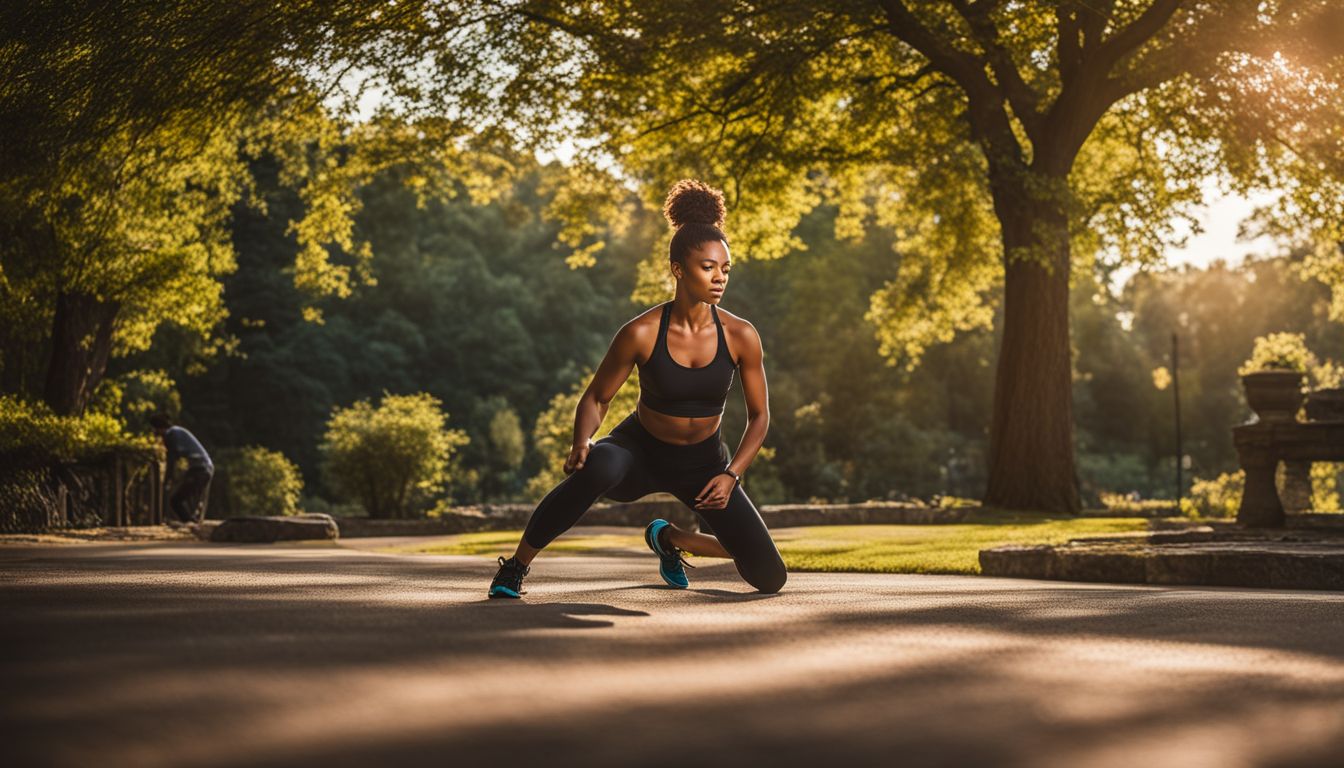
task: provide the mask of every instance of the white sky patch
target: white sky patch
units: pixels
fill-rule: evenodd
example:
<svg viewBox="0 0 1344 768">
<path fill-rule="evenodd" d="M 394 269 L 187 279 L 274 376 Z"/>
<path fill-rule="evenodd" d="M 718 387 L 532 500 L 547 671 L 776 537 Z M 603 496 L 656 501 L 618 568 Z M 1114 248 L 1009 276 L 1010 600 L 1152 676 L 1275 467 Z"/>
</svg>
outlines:
<svg viewBox="0 0 1344 768">
<path fill-rule="evenodd" d="M 1189 235 L 1184 247 L 1169 247 L 1166 252 L 1166 264 L 1173 268 L 1187 265 L 1197 268 L 1207 268 L 1213 261 L 1222 260 L 1232 266 L 1239 265 L 1247 256 L 1264 256 L 1276 253 L 1280 246 L 1270 237 L 1262 236 L 1244 240 L 1239 239 L 1240 224 L 1259 207 L 1270 204 L 1278 197 L 1273 193 L 1259 192 L 1246 196 L 1221 191 L 1215 179 L 1204 183 L 1207 205 L 1199 216 L 1202 232 L 1191 235 L 1183 222 L 1176 222 L 1177 234 Z M 1139 271 L 1136 266 L 1124 266 L 1113 274 L 1111 289 L 1117 296 L 1126 282 Z"/>
<path fill-rule="evenodd" d="M 1185 247 L 1169 249 L 1167 259 L 1173 265 L 1188 264 L 1202 268 L 1218 258 L 1233 264 L 1239 263 L 1245 255 L 1265 255 L 1277 251 L 1276 242 L 1271 237 L 1263 236 L 1245 241 L 1238 241 L 1239 224 L 1252 214 L 1255 209 L 1272 203 L 1278 196 L 1267 193 L 1257 193 L 1249 197 L 1233 194 L 1223 194 L 1214 187 L 1210 192 L 1209 205 L 1200 219 L 1204 231 L 1189 238 Z"/>
</svg>

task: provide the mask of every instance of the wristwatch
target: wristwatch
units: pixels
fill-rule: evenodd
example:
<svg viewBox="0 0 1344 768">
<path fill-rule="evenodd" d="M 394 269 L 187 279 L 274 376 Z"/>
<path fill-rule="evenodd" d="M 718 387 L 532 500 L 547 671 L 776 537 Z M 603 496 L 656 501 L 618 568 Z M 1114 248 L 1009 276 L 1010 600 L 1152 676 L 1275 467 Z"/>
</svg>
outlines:
<svg viewBox="0 0 1344 768">
<path fill-rule="evenodd" d="M 736 472 L 728 468 L 723 469 L 725 470 L 721 470 L 720 474 L 727 474 L 731 476 L 735 479 L 735 485 L 741 485 L 741 476 Z"/>
</svg>

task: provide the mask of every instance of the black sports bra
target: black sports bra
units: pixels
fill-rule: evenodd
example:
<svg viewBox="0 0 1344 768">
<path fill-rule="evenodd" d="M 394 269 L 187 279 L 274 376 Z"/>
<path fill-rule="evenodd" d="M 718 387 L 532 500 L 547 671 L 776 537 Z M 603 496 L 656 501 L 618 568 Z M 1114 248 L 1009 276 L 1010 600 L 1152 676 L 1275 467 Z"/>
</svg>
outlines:
<svg viewBox="0 0 1344 768">
<path fill-rule="evenodd" d="M 671 416 L 700 417 L 720 415 L 723 411 L 736 367 L 726 344 L 723 328 L 714 305 L 710 305 L 717 332 L 717 346 L 715 358 L 706 366 L 694 368 L 684 366 L 673 360 L 667 347 L 667 333 L 672 302 L 663 305 L 657 339 L 649 360 L 639 368 L 640 401 L 654 410 Z"/>
</svg>

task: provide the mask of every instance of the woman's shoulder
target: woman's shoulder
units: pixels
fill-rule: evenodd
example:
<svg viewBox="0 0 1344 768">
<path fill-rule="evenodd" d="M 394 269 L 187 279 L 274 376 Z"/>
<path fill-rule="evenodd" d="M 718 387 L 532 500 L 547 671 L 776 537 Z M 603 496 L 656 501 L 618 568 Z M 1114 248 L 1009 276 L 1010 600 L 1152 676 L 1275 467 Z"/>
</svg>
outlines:
<svg viewBox="0 0 1344 768">
<path fill-rule="evenodd" d="M 659 329 L 662 304 L 658 304 L 641 312 L 626 322 L 617 333 L 617 340 L 629 345 L 631 352 L 641 359 L 647 356 L 640 351 L 651 348 L 655 340 Z"/>
<path fill-rule="evenodd" d="M 731 312 L 720 306 L 717 309 L 718 315 L 726 333 L 730 333 L 738 335 L 756 335 L 756 330 L 753 324 L 741 316 Z"/>
</svg>

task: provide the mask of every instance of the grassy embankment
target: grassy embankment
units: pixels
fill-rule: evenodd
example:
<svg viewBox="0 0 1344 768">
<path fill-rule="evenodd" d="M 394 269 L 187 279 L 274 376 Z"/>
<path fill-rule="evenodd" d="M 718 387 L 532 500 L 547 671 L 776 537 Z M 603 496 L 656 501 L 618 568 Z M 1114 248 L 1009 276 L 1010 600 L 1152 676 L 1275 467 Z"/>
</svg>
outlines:
<svg viewBox="0 0 1344 768">
<path fill-rule="evenodd" d="M 1067 518 L 1041 514 L 982 511 L 973 513 L 966 523 L 935 525 L 891 525 L 823 526 L 775 529 L 772 533 L 791 571 L 979 574 L 978 551 L 1003 544 L 1056 544 L 1074 538 L 1147 530 L 1147 521 L 1140 518 Z M 395 550 L 402 553 L 504 556 L 511 554 L 520 534 L 519 530 L 457 535 Z M 552 544 L 547 550 L 566 554 L 618 550 L 645 551 L 641 535 L 584 534 L 581 526 Z"/>
</svg>

